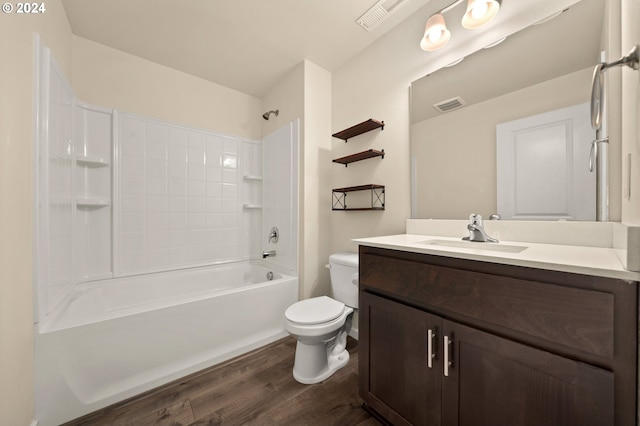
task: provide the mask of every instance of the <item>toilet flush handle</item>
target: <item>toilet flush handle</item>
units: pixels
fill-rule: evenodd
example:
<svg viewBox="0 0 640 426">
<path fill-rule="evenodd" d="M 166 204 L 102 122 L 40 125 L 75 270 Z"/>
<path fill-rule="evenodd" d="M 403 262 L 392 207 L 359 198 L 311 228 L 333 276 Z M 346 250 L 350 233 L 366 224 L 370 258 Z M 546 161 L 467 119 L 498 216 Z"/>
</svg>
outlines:
<svg viewBox="0 0 640 426">
<path fill-rule="evenodd" d="M 352 284 L 357 285 L 359 284 L 359 275 L 358 273 L 354 273 L 352 276 Z"/>
</svg>

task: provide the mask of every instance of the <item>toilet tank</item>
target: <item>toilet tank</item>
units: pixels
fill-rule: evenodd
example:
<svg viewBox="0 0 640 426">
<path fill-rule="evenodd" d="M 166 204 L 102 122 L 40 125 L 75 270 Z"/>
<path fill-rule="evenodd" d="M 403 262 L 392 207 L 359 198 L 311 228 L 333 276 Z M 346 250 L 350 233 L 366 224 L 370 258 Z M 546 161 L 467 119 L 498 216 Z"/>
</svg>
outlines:
<svg viewBox="0 0 640 426">
<path fill-rule="evenodd" d="M 351 307 L 358 308 L 358 253 L 337 253 L 331 255 L 329 259 L 329 264 L 332 290 L 333 294 L 333 298 Z"/>
</svg>

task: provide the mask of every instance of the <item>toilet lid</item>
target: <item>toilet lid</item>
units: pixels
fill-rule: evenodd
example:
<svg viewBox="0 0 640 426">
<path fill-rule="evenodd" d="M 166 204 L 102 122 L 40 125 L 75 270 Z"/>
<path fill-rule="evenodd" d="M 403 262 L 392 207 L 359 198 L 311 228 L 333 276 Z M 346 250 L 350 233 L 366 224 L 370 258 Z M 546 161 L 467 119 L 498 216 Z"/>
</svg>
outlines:
<svg viewBox="0 0 640 426">
<path fill-rule="evenodd" d="M 297 302 L 290 306 L 285 312 L 285 316 L 289 321 L 306 325 L 318 324 L 328 322 L 340 316 L 344 312 L 345 304 L 325 296 L 318 297 L 307 299 Z"/>
</svg>

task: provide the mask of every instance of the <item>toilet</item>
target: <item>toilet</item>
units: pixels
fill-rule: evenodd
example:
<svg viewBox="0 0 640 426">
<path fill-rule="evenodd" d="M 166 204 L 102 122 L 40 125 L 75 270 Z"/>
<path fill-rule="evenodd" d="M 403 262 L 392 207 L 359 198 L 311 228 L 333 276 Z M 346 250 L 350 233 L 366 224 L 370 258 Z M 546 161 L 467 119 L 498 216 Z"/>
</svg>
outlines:
<svg viewBox="0 0 640 426">
<path fill-rule="evenodd" d="M 349 362 L 349 354 L 346 348 L 347 336 L 350 330 L 353 314 L 358 305 L 358 253 L 338 253 L 330 256 L 329 265 L 333 298 L 325 296 L 316 297 L 296 302 L 285 311 L 285 328 L 289 333 L 297 338 L 293 375 L 296 381 L 305 384 L 320 383 Z"/>
</svg>

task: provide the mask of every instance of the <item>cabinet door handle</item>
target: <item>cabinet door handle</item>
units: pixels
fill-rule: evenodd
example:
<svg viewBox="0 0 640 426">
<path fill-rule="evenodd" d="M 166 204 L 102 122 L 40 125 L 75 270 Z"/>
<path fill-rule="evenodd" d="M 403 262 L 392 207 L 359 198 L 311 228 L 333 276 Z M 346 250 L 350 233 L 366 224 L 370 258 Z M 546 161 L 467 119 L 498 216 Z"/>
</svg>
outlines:
<svg viewBox="0 0 640 426">
<path fill-rule="evenodd" d="M 452 342 L 451 341 L 448 336 L 444 335 L 444 358 L 443 362 L 444 376 L 447 377 L 449 376 L 449 367 L 452 366 L 452 363 L 449 358 L 450 358 L 450 347 Z"/>
<path fill-rule="evenodd" d="M 435 356 L 433 349 L 433 342 L 436 337 L 436 334 L 430 329 L 428 329 L 428 345 L 427 364 L 428 368 L 432 368 L 433 366 L 433 360 Z"/>
</svg>

